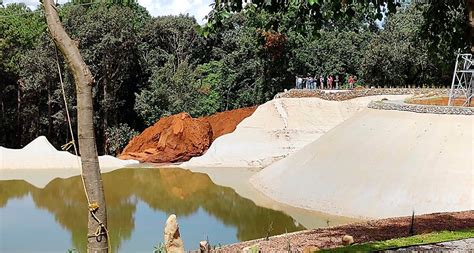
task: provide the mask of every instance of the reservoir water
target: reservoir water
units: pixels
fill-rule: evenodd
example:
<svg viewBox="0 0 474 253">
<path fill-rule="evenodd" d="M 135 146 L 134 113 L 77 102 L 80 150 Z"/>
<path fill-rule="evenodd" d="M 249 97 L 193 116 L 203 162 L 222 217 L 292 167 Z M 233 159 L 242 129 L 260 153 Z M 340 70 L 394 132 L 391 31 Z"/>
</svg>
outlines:
<svg viewBox="0 0 474 253">
<path fill-rule="evenodd" d="M 108 212 L 108 222 L 113 252 L 153 252 L 154 247 L 163 241 L 163 230 L 167 217 L 173 213 L 177 215 L 181 233 L 186 249 L 197 249 L 199 241 L 208 239 L 212 245 L 226 244 L 306 229 L 303 225 L 284 212 L 258 206 L 251 200 L 241 197 L 232 188 L 216 185 L 207 174 L 175 168 L 131 168 L 117 170 L 103 174 L 103 178 Z M 43 187 L 38 187 L 23 180 L 0 180 L 0 252 L 67 252 L 74 249 L 78 252 L 85 252 L 86 246 L 87 215 L 86 202 L 80 177 L 75 176 L 67 178 L 56 178 L 50 181 Z"/>
</svg>

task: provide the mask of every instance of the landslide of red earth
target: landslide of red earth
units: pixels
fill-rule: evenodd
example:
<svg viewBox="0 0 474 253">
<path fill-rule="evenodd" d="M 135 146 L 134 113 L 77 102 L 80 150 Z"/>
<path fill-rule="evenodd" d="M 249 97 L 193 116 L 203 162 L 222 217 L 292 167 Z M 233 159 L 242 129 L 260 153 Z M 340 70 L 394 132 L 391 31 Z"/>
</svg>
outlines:
<svg viewBox="0 0 474 253">
<path fill-rule="evenodd" d="M 197 119 L 193 119 L 188 113 L 181 113 L 167 117 L 161 119 L 152 126 L 147 128 L 139 135 L 133 138 L 125 148 L 120 157 L 122 159 L 135 159 L 144 162 L 153 162 L 157 163 L 172 162 L 187 160 L 194 156 L 202 154 L 210 145 L 212 138 L 212 133 L 210 123 Z"/>
<path fill-rule="evenodd" d="M 250 107 L 221 112 L 205 117 L 201 119 L 209 122 L 212 128 L 213 136 L 213 141 L 222 135 L 227 134 L 233 132 L 238 124 L 244 119 L 248 117 L 253 114 L 257 107 L 256 106 Z"/>
<path fill-rule="evenodd" d="M 207 117 L 195 119 L 186 113 L 182 113 L 162 118 L 153 125 L 144 130 L 141 134 L 133 138 L 125 148 L 119 158 L 124 159 L 134 159 L 143 162 L 162 163 L 186 161 L 192 157 L 202 155 L 209 147 L 214 139 L 222 135 L 233 132 L 238 124 L 245 118 L 249 116 L 255 111 L 256 107 L 250 107 L 218 113 Z"/>
</svg>

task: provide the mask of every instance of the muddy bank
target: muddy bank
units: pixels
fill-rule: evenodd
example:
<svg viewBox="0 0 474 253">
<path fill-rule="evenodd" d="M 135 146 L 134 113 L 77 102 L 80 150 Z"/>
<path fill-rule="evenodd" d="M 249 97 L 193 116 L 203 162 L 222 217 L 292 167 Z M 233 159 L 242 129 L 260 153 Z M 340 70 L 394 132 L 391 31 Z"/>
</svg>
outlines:
<svg viewBox="0 0 474 253">
<path fill-rule="evenodd" d="M 345 235 L 352 235 L 355 243 L 360 243 L 390 239 L 410 236 L 410 231 L 412 216 L 403 217 L 375 220 L 326 228 L 315 229 L 292 233 L 271 237 L 267 240 L 261 239 L 229 245 L 216 250 L 215 252 L 238 252 L 245 247 L 257 244 L 261 252 L 288 252 L 288 246 L 289 244 L 292 252 L 302 252 L 306 247 L 315 246 L 319 248 L 332 248 L 342 246 L 342 237 Z M 450 231 L 474 228 L 474 211 L 466 211 L 464 212 L 438 213 L 415 216 L 413 229 L 415 234 L 422 234 L 437 231 L 447 230 Z"/>
<path fill-rule="evenodd" d="M 162 118 L 153 125 L 144 130 L 141 134 L 133 138 L 125 148 L 119 158 L 122 159 L 134 159 L 142 162 L 163 163 L 187 161 L 192 157 L 202 155 L 209 147 L 213 140 L 220 136 L 234 131 L 237 125 L 245 118 L 249 116 L 255 111 L 256 107 L 250 107 L 218 113 L 207 117 L 199 118 L 192 118 L 188 113 L 182 113 Z"/>
</svg>

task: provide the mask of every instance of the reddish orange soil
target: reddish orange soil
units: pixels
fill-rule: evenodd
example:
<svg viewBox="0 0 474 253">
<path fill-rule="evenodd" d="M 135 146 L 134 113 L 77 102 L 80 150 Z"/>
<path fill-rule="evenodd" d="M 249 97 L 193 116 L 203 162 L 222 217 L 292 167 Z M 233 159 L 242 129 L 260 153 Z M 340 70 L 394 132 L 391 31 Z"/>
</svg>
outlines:
<svg viewBox="0 0 474 253">
<path fill-rule="evenodd" d="M 202 155 L 209 147 L 213 140 L 220 136 L 234 131 L 237 125 L 245 118 L 249 116 L 255 111 L 256 107 L 248 107 L 219 113 L 206 117 L 195 119 L 186 113 L 182 113 L 162 118 L 153 125 L 144 130 L 141 134 L 133 138 L 125 148 L 119 158 L 124 159 L 134 159 L 141 162 L 162 163 L 187 161 L 192 157 Z"/>
<path fill-rule="evenodd" d="M 239 252 L 245 247 L 257 244 L 259 245 L 260 252 L 288 252 L 288 246 L 290 243 L 291 252 L 300 252 L 311 246 L 315 246 L 321 249 L 327 249 L 342 246 L 342 237 L 345 235 L 352 235 L 355 243 L 361 243 L 373 241 L 377 241 L 410 236 L 411 216 L 406 217 L 389 218 L 339 226 L 309 230 L 271 237 L 267 240 L 263 239 L 238 243 L 222 247 L 213 252 Z M 421 234 L 446 230 L 451 231 L 474 228 L 474 211 L 467 211 L 463 212 L 438 213 L 415 216 L 413 229 L 415 234 Z"/>
<path fill-rule="evenodd" d="M 413 104 L 428 105 L 448 106 L 449 97 L 432 97 L 430 98 L 418 98 L 412 99 L 406 102 Z M 457 106 L 462 106 L 465 101 L 464 99 L 457 99 L 454 101 L 454 105 Z M 471 103 L 471 107 L 473 106 Z"/>
<path fill-rule="evenodd" d="M 202 154 L 209 146 L 212 140 L 212 131 L 209 123 L 198 119 L 193 119 L 188 113 L 181 113 L 179 114 L 170 116 L 161 119 L 152 126 L 146 129 L 139 135 L 133 138 L 125 148 L 120 157 L 122 159 L 135 159 L 144 162 L 154 162 L 158 163 L 182 161 L 187 160 L 194 156 Z"/>
<path fill-rule="evenodd" d="M 211 124 L 213 135 L 213 142 L 217 138 L 225 134 L 233 132 L 238 124 L 244 119 L 248 117 L 253 114 L 257 107 L 255 105 L 254 107 L 250 107 L 238 109 L 217 113 L 210 116 L 205 117 L 201 118 Z"/>
</svg>

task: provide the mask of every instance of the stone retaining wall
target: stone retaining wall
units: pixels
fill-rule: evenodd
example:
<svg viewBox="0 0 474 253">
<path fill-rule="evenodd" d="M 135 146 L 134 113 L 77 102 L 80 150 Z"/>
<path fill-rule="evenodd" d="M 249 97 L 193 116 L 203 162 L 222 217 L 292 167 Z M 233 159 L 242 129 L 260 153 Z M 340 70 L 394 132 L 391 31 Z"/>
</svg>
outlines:
<svg viewBox="0 0 474 253">
<path fill-rule="evenodd" d="M 424 94 L 432 96 L 447 96 L 449 93 L 449 89 L 420 88 L 374 88 L 370 89 L 360 88 L 362 89 L 357 89 L 345 91 L 329 91 L 319 90 L 297 89 L 292 89 L 288 91 L 276 94 L 275 98 L 293 98 L 312 97 L 316 97 L 327 100 L 341 101 L 359 97 L 381 95 L 419 95 Z"/>
<path fill-rule="evenodd" d="M 443 106 L 425 105 L 421 105 L 401 103 L 396 103 L 389 101 L 372 101 L 368 106 L 368 108 L 376 109 L 381 110 L 392 110 L 405 111 L 419 113 L 445 114 L 466 115 L 474 115 L 474 107 L 461 107 Z"/>
<path fill-rule="evenodd" d="M 279 93 L 274 98 L 292 98 L 317 97 L 326 100 L 341 101 L 365 96 L 388 95 L 412 95 L 417 96 L 421 95 L 429 97 L 434 96 L 448 96 L 450 89 L 421 88 L 374 88 L 368 89 L 363 88 L 345 91 L 326 91 L 322 90 L 294 89 Z M 368 106 L 369 108 L 383 110 L 392 110 L 405 111 L 419 113 L 447 114 L 462 115 L 474 115 L 474 107 L 457 107 L 445 106 L 425 105 L 409 104 L 401 102 L 385 101 L 373 101 Z"/>
</svg>

